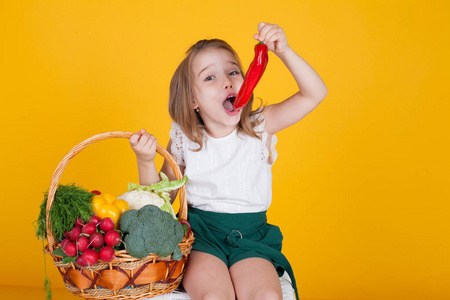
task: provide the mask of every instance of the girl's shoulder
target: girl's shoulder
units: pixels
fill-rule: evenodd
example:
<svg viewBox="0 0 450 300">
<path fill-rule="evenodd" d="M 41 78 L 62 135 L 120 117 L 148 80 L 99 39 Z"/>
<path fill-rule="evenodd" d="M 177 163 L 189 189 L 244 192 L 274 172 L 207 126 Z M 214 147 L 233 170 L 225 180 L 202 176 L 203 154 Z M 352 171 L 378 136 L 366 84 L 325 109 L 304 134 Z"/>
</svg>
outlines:
<svg viewBox="0 0 450 300">
<path fill-rule="evenodd" d="M 175 122 L 171 122 L 171 128 L 169 134 L 171 141 L 171 146 L 170 148 L 171 152 L 176 158 L 178 164 L 183 166 L 185 165 L 184 156 L 184 137 L 185 135 L 180 125 Z"/>
<path fill-rule="evenodd" d="M 260 137 L 262 133 L 266 131 L 265 128 L 265 120 L 264 116 L 261 111 L 256 112 L 249 117 L 250 121 L 253 126 L 254 131 L 255 131 Z"/>
<path fill-rule="evenodd" d="M 254 126 L 253 128 L 255 132 L 260 138 L 260 143 L 262 150 L 262 157 L 263 161 L 267 161 L 271 165 L 274 163 L 278 155 L 277 153 L 276 146 L 278 140 L 275 134 L 269 134 L 266 129 L 265 125 L 266 125 L 264 116 L 261 111 L 259 111 L 249 118 Z"/>
<path fill-rule="evenodd" d="M 184 137 L 185 135 L 180 125 L 175 122 L 172 122 L 171 124 L 171 128 L 169 132 L 169 135 L 172 141 L 172 144 L 177 144 L 181 145 L 183 142 Z"/>
<path fill-rule="evenodd" d="M 182 128 L 181 127 L 178 123 L 174 122 L 172 122 L 171 125 L 170 134 L 183 134 Z"/>
</svg>

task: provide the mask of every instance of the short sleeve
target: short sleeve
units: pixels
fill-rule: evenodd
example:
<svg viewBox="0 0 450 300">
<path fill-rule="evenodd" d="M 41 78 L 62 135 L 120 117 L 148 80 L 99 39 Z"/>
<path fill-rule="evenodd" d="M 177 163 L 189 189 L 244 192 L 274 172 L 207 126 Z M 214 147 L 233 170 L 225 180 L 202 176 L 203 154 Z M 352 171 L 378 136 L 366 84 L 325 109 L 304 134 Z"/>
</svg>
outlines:
<svg viewBox="0 0 450 300">
<path fill-rule="evenodd" d="M 269 135 L 265 128 L 265 120 L 263 114 L 256 114 L 255 118 L 260 120 L 260 123 L 254 128 L 256 132 L 261 136 L 261 159 L 269 163 L 269 164 L 273 164 L 276 160 L 278 155 L 275 147 L 277 143 L 277 138 L 274 134 L 269 136 Z"/>
<path fill-rule="evenodd" d="M 177 163 L 180 165 L 185 166 L 184 154 L 184 147 L 183 138 L 184 134 L 180 127 L 177 123 L 173 122 L 172 123 L 172 127 L 169 133 L 172 142 L 171 147 L 171 152 L 176 158 Z"/>
</svg>

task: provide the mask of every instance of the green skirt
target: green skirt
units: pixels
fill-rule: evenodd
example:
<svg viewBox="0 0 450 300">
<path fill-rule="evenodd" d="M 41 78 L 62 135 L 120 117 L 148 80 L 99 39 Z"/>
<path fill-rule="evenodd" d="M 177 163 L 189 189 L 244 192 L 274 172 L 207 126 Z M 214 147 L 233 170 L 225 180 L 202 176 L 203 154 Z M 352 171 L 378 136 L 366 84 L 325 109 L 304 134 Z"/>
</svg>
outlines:
<svg viewBox="0 0 450 300">
<path fill-rule="evenodd" d="M 286 271 L 290 277 L 296 294 L 296 298 L 299 299 L 295 280 L 292 268 L 285 256 L 281 253 L 283 237 L 279 227 L 267 223 L 266 212 L 248 213 L 238 213 L 234 214 L 209 212 L 191 207 L 188 208 L 188 220 L 194 233 L 195 239 L 193 249 L 214 255 L 222 260 L 229 268 L 235 263 L 243 259 L 254 257 L 264 258 L 273 264 L 280 278 Z"/>
</svg>

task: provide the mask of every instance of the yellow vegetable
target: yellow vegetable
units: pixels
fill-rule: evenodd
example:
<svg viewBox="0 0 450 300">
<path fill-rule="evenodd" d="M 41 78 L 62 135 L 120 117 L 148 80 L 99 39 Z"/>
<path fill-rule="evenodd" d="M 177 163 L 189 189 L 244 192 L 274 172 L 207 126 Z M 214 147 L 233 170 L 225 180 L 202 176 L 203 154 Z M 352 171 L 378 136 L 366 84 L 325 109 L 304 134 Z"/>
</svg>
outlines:
<svg viewBox="0 0 450 300">
<path fill-rule="evenodd" d="M 130 209 L 128 202 L 124 200 L 120 199 L 116 200 L 113 204 L 119 208 L 121 214 L 122 214 L 126 211 Z"/>
<path fill-rule="evenodd" d="M 123 200 L 117 200 L 116 197 L 111 194 L 105 193 L 101 193 L 103 194 L 93 196 L 91 204 L 94 213 L 101 219 L 107 218 L 107 217 L 111 218 L 114 222 L 116 228 L 118 228 L 119 219 L 122 213 L 130 209 L 128 203 Z"/>
</svg>

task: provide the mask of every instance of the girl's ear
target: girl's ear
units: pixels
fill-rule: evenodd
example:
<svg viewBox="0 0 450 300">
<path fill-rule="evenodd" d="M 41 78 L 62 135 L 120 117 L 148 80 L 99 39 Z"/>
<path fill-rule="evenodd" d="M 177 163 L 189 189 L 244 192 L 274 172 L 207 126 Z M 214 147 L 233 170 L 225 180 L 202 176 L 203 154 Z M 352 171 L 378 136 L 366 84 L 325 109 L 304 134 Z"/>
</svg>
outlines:
<svg viewBox="0 0 450 300">
<path fill-rule="evenodd" d="M 199 113 L 199 107 L 197 103 L 195 102 L 194 101 L 192 107 L 195 112 Z"/>
</svg>

